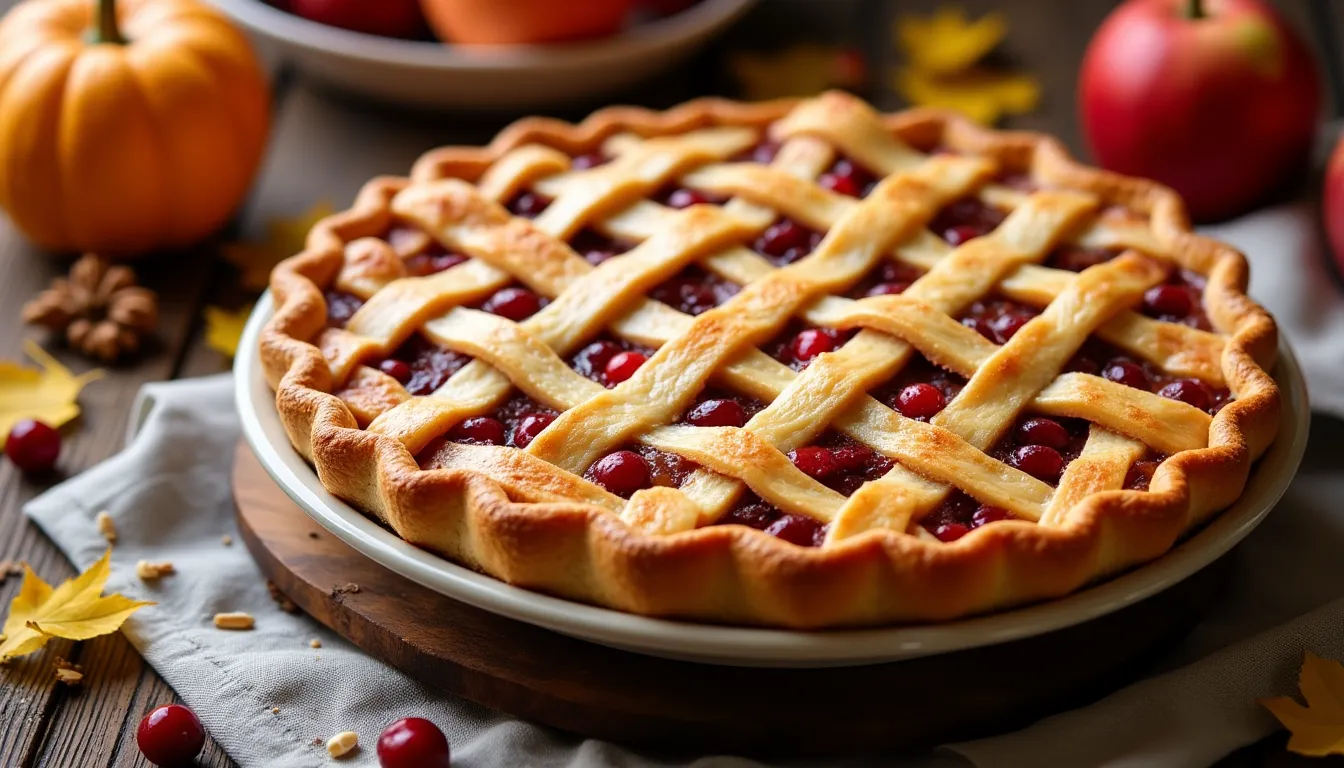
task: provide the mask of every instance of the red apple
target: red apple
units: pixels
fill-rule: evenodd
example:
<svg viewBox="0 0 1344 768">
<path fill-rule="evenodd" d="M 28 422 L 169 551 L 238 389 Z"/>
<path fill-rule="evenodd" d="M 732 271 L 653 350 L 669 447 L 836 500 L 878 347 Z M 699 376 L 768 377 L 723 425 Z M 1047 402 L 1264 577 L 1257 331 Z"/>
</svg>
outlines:
<svg viewBox="0 0 1344 768">
<path fill-rule="evenodd" d="M 328 25 L 379 36 L 406 38 L 418 36 L 424 29 L 424 23 L 418 0 L 288 0 L 289 10 L 304 18 Z"/>
<path fill-rule="evenodd" d="M 1321 104 L 1318 75 L 1313 59 L 1298 36 L 1267 4 L 1258 0 L 1127 0 L 1105 20 L 1088 47 L 1080 76 L 1079 101 L 1084 131 L 1098 162 L 1105 168 L 1162 182 L 1182 194 L 1194 219 L 1211 220 L 1239 214 L 1282 188 L 1306 167 Z"/>
<path fill-rule="evenodd" d="M 1322 211 L 1324 226 L 1340 275 L 1344 276 L 1344 137 L 1336 145 L 1325 172 Z"/>
</svg>

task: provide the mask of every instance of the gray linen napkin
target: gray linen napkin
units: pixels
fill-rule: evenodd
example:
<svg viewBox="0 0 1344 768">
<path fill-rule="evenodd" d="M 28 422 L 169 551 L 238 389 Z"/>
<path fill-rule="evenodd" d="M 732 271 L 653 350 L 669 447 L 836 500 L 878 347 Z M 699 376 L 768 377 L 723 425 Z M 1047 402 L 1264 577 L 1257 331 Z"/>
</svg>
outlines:
<svg viewBox="0 0 1344 768">
<path fill-rule="evenodd" d="M 135 615 L 124 630 L 132 643 L 197 712 L 220 744 L 245 768 L 303 768 L 332 764 L 317 741 L 341 730 L 356 730 L 366 748 L 343 765 L 375 766 L 372 746 L 382 728 L 397 717 L 427 716 L 445 729 L 460 766 L 756 766 L 739 758 L 637 755 L 625 749 L 532 726 L 427 688 L 352 647 L 308 618 L 284 613 L 268 597 L 262 577 L 241 543 L 224 547 L 220 536 L 234 533 L 227 472 L 238 433 L 229 376 L 150 385 L 144 389 L 143 426 L 124 452 L 36 498 L 24 509 L 80 568 L 92 563 L 106 546 L 92 521 L 99 510 L 110 511 L 120 532 L 108 588 L 160 603 Z M 1241 549 L 1228 588 L 1196 630 L 1154 666 L 1154 674 L 1090 706 L 1048 718 L 1018 733 L 953 746 L 937 754 L 906 756 L 901 764 L 923 766 L 962 764 L 963 756 L 981 768 L 1016 766 L 1202 766 L 1273 731 L 1275 721 L 1254 703 L 1256 698 L 1292 692 L 1303 648 L 1344 659 L 1344 517 L 1336 501 L 1344 495 L 1344 466 L 1334 448 L 1344 436 L 1344 423 L 1320 417 L 1303 469 L 1276 510 Z M 1218 233 L 1246 249 L 1255 265 L 1253 292 L 1275 310 L 1306 368 L 1315 408 L 1344 415 L 1344 358 L 1334 353 L 1344 339 L 1344 295 L 1329 292 L 1306 260 L 1320 256 L 1301 208 L 1285 207 L 1236 221 Z M 133 566 L 139 559 L 173 561 L 180 572 L 151 587 L 136 579 Z M 210 620 L 215 611 L 245 610 L 257 617 L 257 630 L 241 633 L 216 630 Z M 892 759 L 852 760 L 846 765 L 893 764 Z"/>
</svg>

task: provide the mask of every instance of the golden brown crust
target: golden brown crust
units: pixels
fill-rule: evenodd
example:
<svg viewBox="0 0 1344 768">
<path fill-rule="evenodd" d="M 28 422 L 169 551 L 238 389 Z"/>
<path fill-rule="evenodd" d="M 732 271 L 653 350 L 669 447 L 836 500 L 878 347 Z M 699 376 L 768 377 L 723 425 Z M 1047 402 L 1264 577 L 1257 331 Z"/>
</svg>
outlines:
<svg viewBox="0 0 1344 768">
<path fill-rule="evenodd" d="M 942 111 L 916 110 L 883 117 L 883 126 L 909 144 L 987 155 L 1046 184 L 1082 190 L 1147 217 L 1153 234 L 1176 262 L 1209 276 L 1204 301 L 1213 324 L 1227 339 L 1220 364 L 1224 381 L 1238 397 L 1212 418 L 1207 448 L 1183 451 L 1162 462 L 1147 492 L 1109 491 L 1090 495 L 1070 512 L 1070 525 L 1053 528 L 1015 520 L 979 528 L 950 545 L 886 530 L 873 530 L 818 548 L 802 548 L 742 526 L 710 526 L 668 535 L 650 535 L 633 530 L 602 506 L 571 502 L 515 503 L 483 473 L 464 469 L 422 470 L 401 441 L 361 429 L 350 408 L 333 394 L 332 371 L 314 341 L 326 323 L 322 287 L 332 285 L 344 262 L 344 244 L 386 230 L 391 198 L 412 180 L 385 177 L 368 182 L 351 209 L 323 220 L 310 233 L 305 251 L 276 267 L 271 284 L 277 312 L 261 334 L 260 355 L 288 436 L 330 491 L 383 520 L 404 539 L 513 584 L 635 613 L 722 622 L 806 628 L 942 620 L 1066 594 L 1097 578 L 1164 554 L 1182 534 L 1240 496 L 1252 463 L 1278 432 L 1279 392 L 1266 370 L 1276 358 L 1277 333 L 1272 317 L 1246 296 L 1247 261 L 1229 246 L 1192 234 L 1182 201 L 1165 187 L 1079 165 L 1052 137 L 1029 133 L 990 131 Z M 796 106 L 790 101 L 750 105 L 705 98 L 662 113 L 621 106 L 597 112 L 578 126 L 534 117 L 512 125 L 485 148 L 440 148 L 421 157 L 411 173 L 415 182 L 454 176 L 475 181 L 506 152 L 535 141 L 578 155 L 620 131 L 655 137 L 709 125 L 766 126 Z"/>
</svg>

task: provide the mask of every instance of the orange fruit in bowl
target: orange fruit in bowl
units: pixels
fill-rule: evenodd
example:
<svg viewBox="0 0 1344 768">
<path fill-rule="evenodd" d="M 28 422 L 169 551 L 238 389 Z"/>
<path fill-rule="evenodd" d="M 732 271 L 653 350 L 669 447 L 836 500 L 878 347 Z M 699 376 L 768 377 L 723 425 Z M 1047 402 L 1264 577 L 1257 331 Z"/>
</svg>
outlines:
<svg viewBox="0 0 1344 768">
<path fill-rule="evenodd" d="M 558 0 L 420 0 L 423 13 L 436 35 L 446 42 L 469 44 L 524 44 L 558 42 L 607 36 L 618 31 L 633 4 L 633 0 L 576 0 L 569 2 Z"/>
</svg>

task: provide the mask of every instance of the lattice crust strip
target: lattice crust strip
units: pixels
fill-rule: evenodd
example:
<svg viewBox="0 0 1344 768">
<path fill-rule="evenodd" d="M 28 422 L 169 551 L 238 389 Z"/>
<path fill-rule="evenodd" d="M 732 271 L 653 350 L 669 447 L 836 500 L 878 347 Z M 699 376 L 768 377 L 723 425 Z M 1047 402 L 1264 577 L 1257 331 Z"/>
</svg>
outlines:
<svg viewBox="0 0 1344 768">
<path fill-rule="evenodd" d="M 776 130 L 789 140 L 774 165 L 732 164 L 686 168 L 742 150 L 754 140 L 749 132 L 712 129 L 673 139 L 639 142 L 618 135 L 607 143 L 617 160 L 590 172 L 566 172 L 566 158 L 540 146 L 524 146 L 490 168 L 479 189 L 451 180 L 409 188 L 394 199 L 392 209 L 474 260 L 436 276 L 398 279 L 378 290 L 371 280 L 350 279 L 350 287 L 376 291 L 343 331 L 329 331 L 326 345 L 336 378 L 346 378 L 357 360 L 387 355 L 421 325 L 428 339 L 477 359 L 429 398 L 402 400 L 374 420 L 370 430 L 398 437 L 414 452 L 462 418 L 497 406 L 513 386 L 562 414 L 527 450 L 544 461 L 512 485 L 518 497 L 538 500 L 616 445 L 633 439 L 704 465 L 673 496 L 686 529 L 715 520 L 736 500 L 742 482 L 780 509 L 830 522 L 844 510 L 832 540 L 879 524 L 902 529 L 943 499 L 947 482 L 1030 520 L 1040 518 L 1052 493 L 1050 488 L 982 453 L 1021 411 L 1047 384 L 1091 332 L 1124 327 L 1130 334 L 1109 333 L 1149 357 L 1173 363 L 1155 322 L 1124 310 L 1163 273 L 1147 260 L 1121 259 L 1142 277 L 1129 290 L 1107 291 L 1119 267 L 1090 270 L 1081 277 L 1033 266 L 1095 208 L 1092 200 L 1069 192 L 1042 192 L 1019 198 L 1015 210 L 996 231 L 951 254 L 938 254 L 906 295 L 856 302 L 828 296 L 866 273 L 885 254 L 925 235 L 922 227 L 939 208 L 983 185 L 989 168 L 976 161 L 945 157 L 927 159 L 877 131 L 831 131 L 825 137 L 850 154 L 864 140 L 890 145 L 883 151 L 864 150 L 878 167 L 893 173 L 860 202 L 825 190 L 810 181 L 832 158 L 831 150 L 808 136 L 810 122 L 802 108 Z M 866 397 L 858 425 L 844 418 L 856 394 L 889 378 L 908 361 L 912 346 L 930 360 L 971 377 L 967 389 L 931 427 L 901 418 Z M 807 443 L 828 423 L 900 463 L 875 489 L 846 498 L 799 472 L 781 453 Z M 561 356 L 609 324 L 619 333 L 659 349 L 631 380 L 610 391 L 568 369 Z M 1027 300 L 1050 305 L 1023 330 L 1022 341 L 1001 350 L 949 317 L 1002 282 Z M 866 329 L 796 377 L 753 349 L 796 314 L 823 325 Z M 747 288 L 729 303 L 690 321 L 643 297 L 651 288 L 695 261 Z M 772 402 L 741 430 L 659 427 L 675 417 L 720 368 L 731 386 Z M 773 221 L 776 210 L 829 233 L 814 254 L 778 271 L 751 252 L 735 246 Z M 554 302 L 520 325 L 472 310 L 444 308 L 479 300 L 515 277 Z M 1098 380 L 1051 391 L 1053 413 L 1080 415 L 1091 404 L 1100 425 L 1135 432 L 1095 400 L 1131 404 L 1137 399 Z M 585 224 L 642 242 L 634 250 L 593 270 L 562 242 Z M 690 186 L 738 196 L 726 206 L 671 212 L 642 198 L 677 174 Z M 485 196 L 512 196 L 529 183 L 555 200 L 534 223 L 512 218 Z M 1158 448 L 1200 440 L 1200 413 L 1185 405 L 1148 395 L 1188 428 L 1153 442 Z M 1034 377 L 1017 377 L 1018 349 L 1033 349 Z M 731 364 L 745 353 L 759 367 L 778 368 L 767 378 Z M 1180 337 L 1204 338 L 1210 354 L 1222 341 L 1215 335 L 1184 328 Z M 626 519 L 634 524 L 646 518 L 638 499 Z M 664 516 L 643 523 L 665 532 L 674 524 Z M 619 505 L 594 486 L 583 495 Z M 460 462 L 478 454 L 512 451 L 458 451 Z M 953 460 L 931 447 L 951 442 Z M 1015 390 L 993 397 L 1008 382 Z"/>
<path fill-rule="evenodd" d="M 1079 168 L 1047 139 L 984 132 L 953 120 L 917 115 L 883 118 L 853 98 L 832 94 L 788 107 L 715 104 L 657 115 L 623 110 L 576 128 L 529 120 L 484 150 L 432 152 L 417 165 L 415 183 L 379 182 L 355 210 L 316 227 L 308 251 L 276 271 L 279 312 L 262 346 L 290 436 L 333 490 L 377 512 L 405 536 L 514 581 L 633 610 L 804 625 L 946 616 L 1072 588 L 1091 576 L 1164 551 L 1178 532 L 1232 498 L 1249 459 L 1272 435 L 1277 393 L 1257 363 L 1273 352 L 1273 322 L 1244 298 L 1245 268 L 1239 257 L 1188 234 L 1178 203 L 1164 189 Z M 1212 417 L 1199 408 L 1065 367 L 1092 336 L 1166 373 L 1229 388 L 1235 400 Z M 1080 449 L 1054 487 L 1003 462 L 994 446 L 1027 412 L 1091 422 Z M 633 441 L 698 464 L 679 488 L 651 487 L 623 499 L 583 477 L 594 460 Z M 786 453 L 817 441 L 828 428 L 892 460 L 892 470 L 845 496 L 800 471 Z M 498 409 L 515 390 L 560 414 L 524 450 L 440 441 L 456 423 Z M 956 396 L 928 422 L 907 418 L 867 393 L 896 377 L 916 354 L 967 380 Z M 1135 311 L 1145 292 L 1166 280 L 1172 260 L 1209 278 L 1204 299 L 1218 334 L 1148 317 Z M 414 335 L 472 359 L 429 396 L 414 397 L 393 378 L 367 365 L 392 355 Z M 748 490 L 778 510 L 826 524 L 826 547 L 805 551 L 732 526 L 706 527 L 726 515 Z M 608 389 L 571 369 L 565 358 L 602 333 L 656 350 L 628 379 Z M 949 546 L 934 541 L 921 523 L 956 489 L 1016 517 Z M 647 296 L 692 264 L 742 287 L 734 297 L 693 318 Z M 991 232 L 953 247 L 926 229 L 941 210 L 969 195 L 1008 214 Z M 760 349 L 797 321 L 853 334 L 796 372 Z M 741 429 L 674 423 L 709 385 L 766 403 Z M 974 303 L 1000 296 L 1040 311 L 1000 346 L 957 321 Z M 780 268 L 746 247 L 782 216 L 825 235 L 809 255 Z M 380 240 L 395 218 L 469 260 L 436 275 L 411 276 L 402 257 L 426 239 Z M 854 300 L 840 297 L 887 259 L 922 272 L 902 294 Z M 517 282 L 550 302 L 520 323 L 471 307 Z M 365 302 L 343 327 L 320 329 L 307 308 L 322 305 L 312 286 L 331 286 Z M 879 178 L 861 199 L 829 191 L 818 180 L 842 156 Z M 1130 251 L 1077 273 L 1046 267 L 1046 257 L 1062 244 Z M 565 243 L 585 228 L 635 247 L 594 267 Z M 652 200 L 673 185 L 729 200 L 676 211 Z M 1144 495 L 1125 490 L 1137 461 L 1165 454 Z M 550 200 L 533 221 L 511 215 L 502 205 L 527 192 Z M 1004 164 L 1028 168 L 1037 186 L 1027 191 L 994 181 Z M 764 134 L 780 146 L 769 164 L 738 161 Z M 607 162 L 581 170 L 570 159 L 599 146 Z M 658 551 L 685 558 L 667 583 Z M 520 559 L 505 544 L 515 536 L 542 557 Z M 964 154 L 931 154 L 914 149 L 941 141 Z M 592 509 L 624 521 L 623 533 L 592 516 Z M 447 519 L 433 522 L 429 498 Z"/>
</svg>

